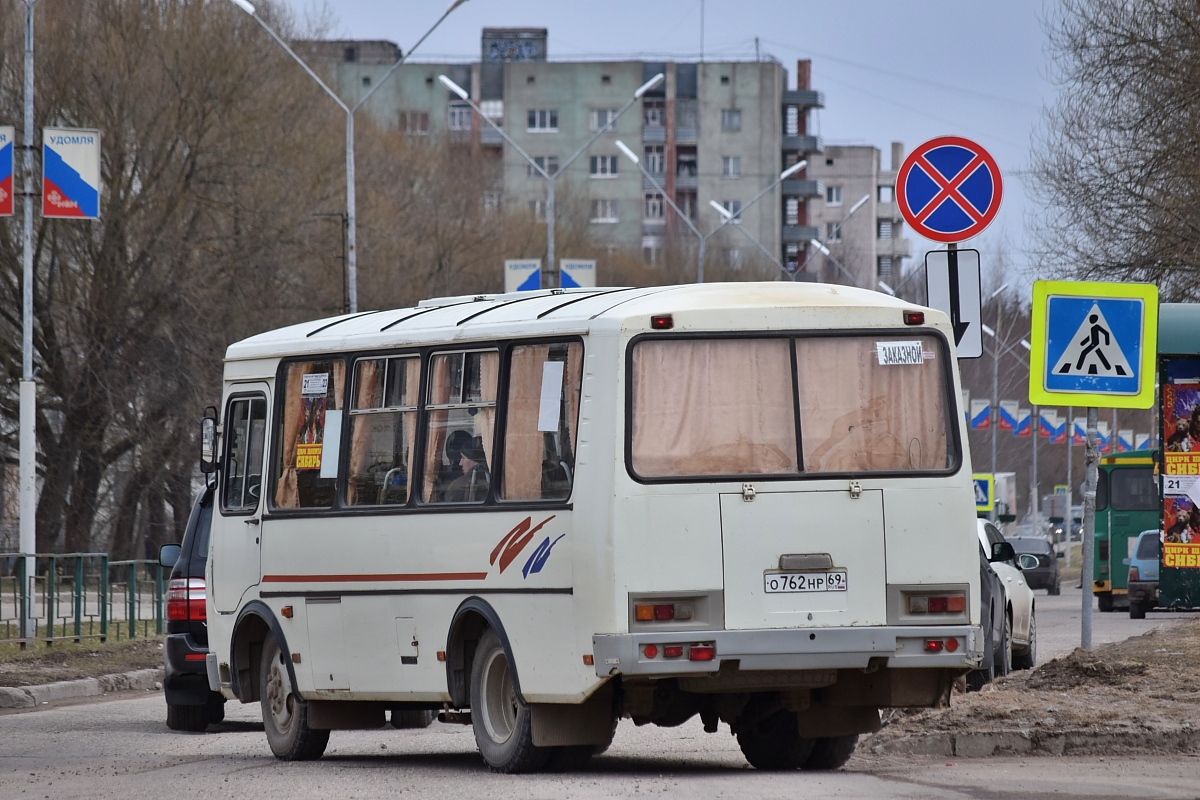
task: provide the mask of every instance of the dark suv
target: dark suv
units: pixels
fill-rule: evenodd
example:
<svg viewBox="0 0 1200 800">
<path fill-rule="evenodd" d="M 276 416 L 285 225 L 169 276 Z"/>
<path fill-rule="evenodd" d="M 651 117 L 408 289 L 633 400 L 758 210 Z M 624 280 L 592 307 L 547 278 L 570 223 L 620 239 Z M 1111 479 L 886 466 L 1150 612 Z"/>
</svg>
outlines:
<svg viewBox="0 0 1200 800">
<path fill-rule="evenodd" d="M 1058 561 L 1061 557 L 1046 539 L 1039 537 L 1012 537 L 1008 539 L 1019 557 L 1026 556 L 1030 558 L 1019 558 L 1018 562 L 1028 585 L 1032 589 L 1045 588 L 1050 595 L 1059 595 L 1061 590 L 1061 569 Z"/>
<path fill-rule="evenodd" d="M 167 707 L 167 725 L 171 730 L 199 732 L 223 720 L 225 697 L 209 689 L 206 665 L 208 650 L 205 573 L 213 506 L 213 490 L 208 486 L 198 494 L 189 518 L 182 543 L 164 545 L 160 551 L 160 564 L 171 569 L 167 593 L 167 633 L 164 651 L 165 672 L 164 691 Z"/>
</svg>

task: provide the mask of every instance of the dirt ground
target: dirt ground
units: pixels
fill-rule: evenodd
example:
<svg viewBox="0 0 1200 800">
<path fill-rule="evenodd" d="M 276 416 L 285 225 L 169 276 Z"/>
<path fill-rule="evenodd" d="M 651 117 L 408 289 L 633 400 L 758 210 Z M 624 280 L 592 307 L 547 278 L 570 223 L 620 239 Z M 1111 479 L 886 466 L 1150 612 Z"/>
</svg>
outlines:
<svg viewBox="0 0 1200 800">
<path fill-rule="evenodd" d="M 999 679 L 978 693 L 954 694 L 949 708 L 915 712 L 885 711 L 884 728 L 872 738 L 875 746 L 900 737 L 933 733 L 979 733 L 1026 730 L 1048 733 L 1080 731 L 1127 732 L 1130 750 L 1143 748 L 1146 737 L 1133 734 L 1200 726 L 1200 683 L 1195 666 L 1200 663 L 1200 622 L 1186 622 L 1116 643 L 1102 645 L 1089 652 L 1077 649 L 1072 654 Z"/>
<path fill-rule="evenodd" d="M 78 644 L 59 642 L 50 647 L 41 645 L 34 649 L 20 651 L 18 647 L 7 645 L 0 649 L 0 686 L 19 687 L 106 675 L 163 666 L 163 637 L 149 637 L 117 642 L 102 643 L 86 640 Z"/>
</svg>

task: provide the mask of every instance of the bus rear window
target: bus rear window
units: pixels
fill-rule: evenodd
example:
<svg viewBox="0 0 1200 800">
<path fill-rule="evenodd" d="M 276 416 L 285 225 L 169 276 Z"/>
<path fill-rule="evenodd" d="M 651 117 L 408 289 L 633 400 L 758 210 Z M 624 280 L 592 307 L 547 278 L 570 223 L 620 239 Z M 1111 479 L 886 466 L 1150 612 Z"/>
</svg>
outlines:
<svg viewBox="0 0 1200 800">
<path fill-rule="evenodd" d="M 1115 511 L 1157 511 L 1159 507 L 1159 496 L 1158 489 L 1154 482 L 1152 466 L 1114 469 L 1109 474 L 1109 499 Z"/>
<path fill-rule="evenodd" d="M 642 340 L 635 345 L 632 356 L 631 462 L 635 475 L 644 478 L 770 475 L 780 477 L 800 474 L 937 471 L 953 468 L 956 458 L 949 427 L 954 418 L 942 360 L 946 353 L 933 336 L 858 335 L 842 337 Z"/>
</svg>

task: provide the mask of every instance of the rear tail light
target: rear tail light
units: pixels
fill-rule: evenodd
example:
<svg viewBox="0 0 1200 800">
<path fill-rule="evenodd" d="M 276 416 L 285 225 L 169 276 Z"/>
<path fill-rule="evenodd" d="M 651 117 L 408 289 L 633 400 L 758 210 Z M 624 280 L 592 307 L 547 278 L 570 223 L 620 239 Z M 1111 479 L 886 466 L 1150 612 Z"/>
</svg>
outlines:
<svg viewBox="0 0 1200 800">
<path fill-rule="evenodd" d="M 635 604 L 634 609 L 635 621 L 644 622 L 688 621 L 694 619 L 694 607 L 691 601 L 651 604 Z"/>
<path fill-rule="evenodd" d="M 966 598 L 964 594 L 949 594 L 945 595 L 913 595 L 908 597 L 908 610 L 910 614 L 955 614 L 964 612 L 966 608 Z"/>
<path fill-rule="evenodd" d="M 206 585 L 204 580 L 200 578 L 178 578 L 170 580 L 166 594 L 168 621 L 206 621 Z"/>
<path fill-rule="evenodd" d="M 925 648 L 926 652 L 936 653 L 941 652 L 944 648 L 944 644 L 943 640 L 935 639 L 930 639 L 925 641 Z"/>
<path fill-rule="evenodd" d="M 1139 568 L 1135 566 L 1131 566 L 1129 570 L 1128 580 L 1132 582 L 1136 581 L 1140 581 L 1140 572 Z"/>
<path fill-rule="evenodd" d="M 715 657 L 715 645 L 711 644 L 696 644 L 689 647 L 689 659 L 692 661 L 712 661 Z"/>
</svg>

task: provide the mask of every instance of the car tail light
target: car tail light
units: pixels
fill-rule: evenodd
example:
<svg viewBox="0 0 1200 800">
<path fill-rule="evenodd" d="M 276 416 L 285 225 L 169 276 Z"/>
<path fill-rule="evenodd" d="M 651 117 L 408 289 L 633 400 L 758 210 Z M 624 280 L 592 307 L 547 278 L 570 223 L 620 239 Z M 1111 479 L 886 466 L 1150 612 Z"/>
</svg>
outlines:
<svg viewBox="0 0 1200 800">
<path fill-rule="evenodd" d="M 648 604 L 635 604 L 634 609 L 634 619 L 639 622 L 666 622 L 680 620 L 686 621 L 694 619 L 694 604 L 688 600 L 683 602 Z"/>
<path fill-rule="evenodd" d="M 167 606 L 167 621 L 206 621 L 206 585 L 204 580 L 200 578 L 178 578 L 170 580 L 166 594 Z"/>
<path fill-rule="evenodd" d="M 664 657 L 669 658 L 675 658 L 682 657 L 683 653 L 683 645 L 667 645 L 663 647 L 664 653 Z"/>
<path fill-rule="evenodd" d="M 923 312 L 919 311 L 905 311 L 903 314 L 904 323 L 907 325 L 923 325 L 925 321 L 925 316 Z"/>
<path fill-rule="evenodd" d="M 715 657 L 715 645 L 711 644 L 695 644 L 690 646 L 689 651 L 689 659 L 692 661 L 712 661 Z"/>
<path fill-rule="evenodd" d="M 943 640 L 935 639 L 930 639 L 925 641 L 925 648 L 926 652 L 936 653 L 941 652 L 944 648 L 944 644 Z"/>
<path fill-rule="evenodd" d="M 961 613 L 965 611 L 966 605 L 966 598 L 964 594 L 948 594 L 946 595 L 913 595 L 908 598 L 908 610 L 910 614 L 936 614 Z"/>
<path fill-rule="evenodd" d="M 1129 570 L 1128 580 L 1131 582 L 1140 581 L 1140 572 L 1139 568 L 1135 566 L 1131 566 Z"/>
</svg>

